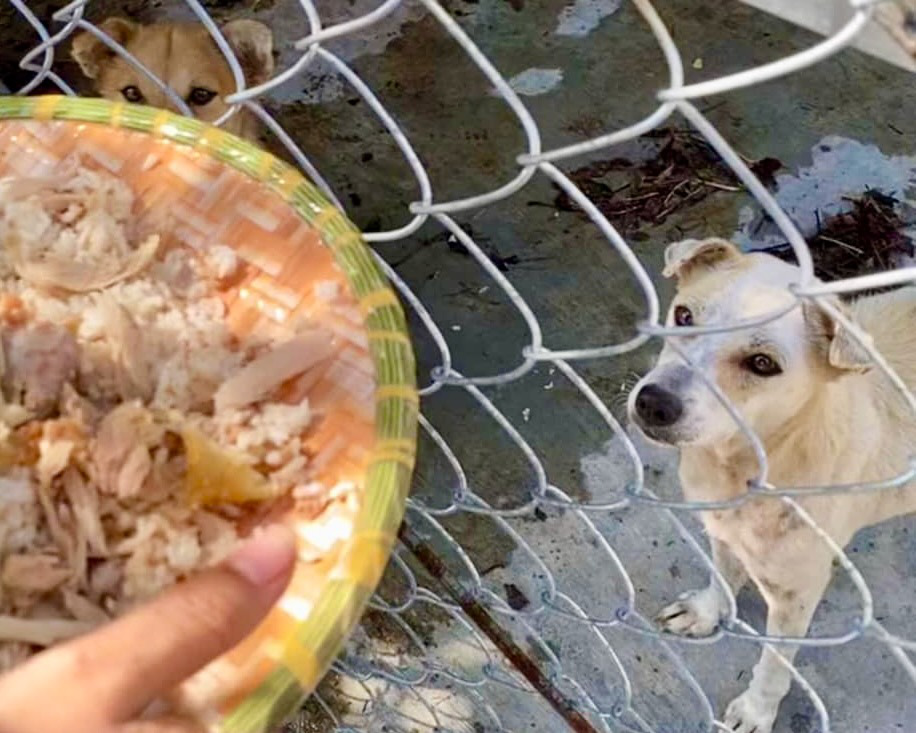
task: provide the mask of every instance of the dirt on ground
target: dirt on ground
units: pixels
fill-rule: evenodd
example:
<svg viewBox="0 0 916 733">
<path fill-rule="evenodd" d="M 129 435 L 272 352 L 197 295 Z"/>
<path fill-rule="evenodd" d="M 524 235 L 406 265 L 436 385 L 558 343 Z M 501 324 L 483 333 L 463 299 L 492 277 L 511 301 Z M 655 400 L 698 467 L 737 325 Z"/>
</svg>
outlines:
<svg viewBox="0 0 916 733">
<path fill-rule="evenodd" d="M 620 157 L 583 166 L 569 173 L 571 179 L 624 234 L 637 239 L 643 230 L 663 223 L 669 216 L 710 196 L 741 193 L 747 190 L 704 138 L 690 129 L 665 128 L 648 134 L 645 138 L 656 141 L 656 151 L 640 162 Z M 851 210 L 818 221 L 818 230 L 808 240 L 817 277 L 828 281 L 885 271 L 896 267 L 916 254 L 916 246 L 906 230 L 910 223 L 901 216 L 901 202 L 874 189 L 848 198 Z M 774 174 L 784 166 L 778 159 L 767 157 L 758 160 L 744 159 L 749 167 L 768 188 L 775 187 Z M 563 191 L 558 191 L 553 204 L 559 211 L 580 212 L 578 205 Z M 792 247 L 786 242 L 764 250 L 786 261 L 796 261 Z"/>
<path fill-rule="evenodd" d="M 830 281 L 885 271 L 899 267 L 902 261 L 916 256 L 916 246 L 906 231 L 908 224 L 899 213 L 900 203 L 897 199 L 877 191 L 870 190 L 857 197 L 846 198 L 853 205 L 850 211 L 833 216 L 821 221 L 817 232 L 807 240 L 814 264 L 815 274 L 823 280 Z M 767 249 L 768 252 L 787 261 L 796 262 L 794 253 L 788 242 Z"/>
<path fill-rule="evenodd" d="M 574 170 L 568 175 L 609 220 L 624 233 L 629 234 L 661 224 L 675 212 L 715 194 L 744 192 L 745 188 L 730 168 L 723 163 L 718 154 L 700 134 L 692 130 L 676 128 L 662 128 L 644 135 L 646 140 L 655 142 L 656 152 L 641 163 L 625 158 L 616 158 L 595 163 Z M 752 171 L 768 186 L 774 183 L 773 175 L 784 165 L 773 157 L 759 160 L 746 160 Z M 579 211 L 579 206 L 560 190 L 553 203 L 560 211 Z"/>
</svg>

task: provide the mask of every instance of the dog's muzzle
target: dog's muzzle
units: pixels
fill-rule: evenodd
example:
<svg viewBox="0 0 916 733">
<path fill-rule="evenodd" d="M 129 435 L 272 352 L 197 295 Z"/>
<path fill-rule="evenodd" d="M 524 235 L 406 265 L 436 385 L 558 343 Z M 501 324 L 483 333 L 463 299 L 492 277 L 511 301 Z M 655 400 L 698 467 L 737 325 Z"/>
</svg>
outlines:
<svg viewBox="0 0 916 733">
<path fill-rule="evenodd" d="M 675 394 L 655 384 L 650 383 L 643 386 L 637 394 L 634 403 L 635 416 L 640 427 L 651 435 L 660 429 L 669 428 L 679 421 L 684 411 L 684 406 L 680 398 Z"/>
</svg>

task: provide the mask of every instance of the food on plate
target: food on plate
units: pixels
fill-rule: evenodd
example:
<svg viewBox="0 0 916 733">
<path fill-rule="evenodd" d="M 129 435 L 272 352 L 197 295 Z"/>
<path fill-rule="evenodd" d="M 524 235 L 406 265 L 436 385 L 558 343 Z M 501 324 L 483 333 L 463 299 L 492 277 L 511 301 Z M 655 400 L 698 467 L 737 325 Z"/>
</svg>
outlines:
<svg viewBox="0 0 916 733">
<path fill-rule="evenodd" d="M 42 175 L 0 179 L 0 671 L 46 646 L 89 630 L 196 570 L 221 560 L 262 517 L 303 500 L 316 512 L 335 497 L 315 482 L 303 443 L 314 417 L 307 399 L 293 399 L 295 383 L 331 357 L 332 339 L 327 331 L 302 326 L 282 343 L 254 333 L 242 338 L 228 329 L 224 299 L 245 268 L 232 249 L 217 244 L 201 251 L 165 239 L 124 182 L 75 158 L 61 162 Z"/>
</svg>

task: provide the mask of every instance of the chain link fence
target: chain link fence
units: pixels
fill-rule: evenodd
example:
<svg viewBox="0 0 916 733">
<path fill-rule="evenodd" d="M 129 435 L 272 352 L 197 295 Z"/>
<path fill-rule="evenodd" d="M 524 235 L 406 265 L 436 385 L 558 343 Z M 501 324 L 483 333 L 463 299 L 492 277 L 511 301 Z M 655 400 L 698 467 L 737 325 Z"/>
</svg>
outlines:
<svg viewBox="0 0 916 733">
<path fill-rule="evenodd" d="M 708 674 L 696 675 L 696 660 L 720 654 L 718 644 L 729 639 L 755 648 L 781 640 L 762 636 L 737 616 L 732 596 L 730 614 L 713 637 L 692 642 L 661 634 L 647 616 L 657 610 L 639 602 L 645 579 L 630 570 L 630 547 L 645 543 L 651 562 L 664 562 L 665 545 L 694 556 L 702 567 L 713 568 L 702 542 L 697 540 L 692 514 L 704 506 L 655 495 L 658 482 L 641 450 L 577 366 L 588 360 L 613 360 L 674 333 L 662 325 L 663 312 L 652 278 L 623 235 L 560 166 L 571 160 L 600 153 L 647 134 L 679 116 L 706 140 L 786 237 L 799 262 L 803 276 L 794 305 L 830 294 L 846 294 L 916 280 L 916 267 L 824 284 L 814 281 L 812 259 L 804 238 L 767 189 L 701 110 L 696 101 L 778 80 L 839 53 L 866 26 L 877 2 L 850 0 L 852 18 L 836 34 L 807 49 L 759 67 L 686 85 L 684 62 L 667 23 L 649 0 L 632 0 L 657 42 L 668 68 L 668 86 L 657 94 L 657 108 L 637 123 L 561 148 L 545 150 L 538 124 L 517 92 L 447 8 L 435 0 L 418 0 L 417 11 L 435 21 L 463 50 L 508 109 L 524 141 L 517 154 L 518 173 L 458 199 L 440 200 L 410 137 L 386 107 L 384 91 L 371 88 L 333 48 L 402 9 L 407 0 L 384 0 L 363 14 L 328 25 L 311 0 L 298 1 L 308 29 L 270 82 L 246 89 L 238 61 L 202 2 L 186 0 L 186 6 L 212 34 L 240 85 L 228 101 L 253 113 L 329 198 L 346 208 L 297 142 L 298 130 L 284 130 L 260 100 L 319 63 L 330 69 L 375 114 L 414 175 L 416 193 L 399 226 L 365 235 L 412 315 L 416 337 L 438 356 L 422 387 L 423 466 L 388 573 L 357 634 L 291 731 L 454 731 L 458 733 L 512 730 L 637 731 L 641 733 L 723 730 Z M 641 315 L 629 339 L 569 349 L 552 348 L 542 329 L 542 320 L 468 223 L 476 211 L 516 195 L 537 180 L 548 180 L 585 214 L 639 286 Z M 393 262 L 392 247 L 431 225 L 472 258 L 483 277 L 477 293 L 501 291 L 527 327 L 527 344 L 509 369 L 486 368 L 468 375 L 455 368 L 448 324 L 440 324 Z M 526 436 L 527 412 L 513 418 L 496 404 L 493 388 L 530 379 L 537 374 L 546 410 L 559 385 L 576 392 L 613 441 L 614 476 L 585 493 L 568 488 Z M 507 462 L 519 460 L 532 477 L 522 489 L 513 485 L 499 501 L 479 491 L 463 466 L 460 432 L 437 423 L 424 407 L 438 394 L 458 393 L 470 412 L 500 430 Z M 8 0 L 32 46 L 19 65 L 30 77 L 16 92 L 25 94 L 52 86 L 75 93 L 57 70 L 71 36 L 83 30 L 101 36 L 96 0 L 78 0 L 58 9 L 45 25 L 24 0 Z M 865 640 L 885 646 L 911 683 L 916 682 L 916 668 L 909 656 L 916 643 L 888 632 L 875 616 L 872 590 L 845 552 L 821 532 L 858 599 L 846 628 L 801 643 L 821 650 Z M 796 499 L 811 494 L 896 487 L 916 476 L 916 462 L 907 474 L 865 487 L 833 486 L 783 489 L 769 485 L 763 447 L 737 413 L 732 414 L 760 455 L 760 474 L 747 497 L 765 494 L 785 503 L 810 523 Z M 837 730 L 816 686 L 792 666 L 792 673 L 821 731 Z M 475 544 L 483 534 L 512 558 L 483 567 Z M 916 398 L 896 379 L 901 399 L 916 412 Z M 668 597 L 689 586 L 669 578 Z M 119 44 L 109 38 L 104 42 L 137 65 Z M 859 338 L 863 335 L 839 313 L 833 314 Z M 882 370 L 888 365 L 869 348 Z M 575 560 L 562 561 L 573 546 Z"/>
</svg>

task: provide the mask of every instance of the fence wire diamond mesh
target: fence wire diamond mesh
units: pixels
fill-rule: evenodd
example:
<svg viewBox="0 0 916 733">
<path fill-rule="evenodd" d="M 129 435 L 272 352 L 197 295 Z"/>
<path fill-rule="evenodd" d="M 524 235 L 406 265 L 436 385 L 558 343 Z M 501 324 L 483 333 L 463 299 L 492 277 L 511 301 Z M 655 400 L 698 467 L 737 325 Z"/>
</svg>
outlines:
<svg viewBox="0 0 916 733">
<path fill-rule="evenodd" d="M 575 365 L 585 360 L 614 359 L 675 333 L 666 326 L 653 280 L 624 237 L 558 164 L 608 149 L 654 131 L 678 114 L 709 143 L 786 237 L 803 273 L 791 307 L 817 300 L 832 294 L 846 294 L 916 280 L 916 267 L 835 282 L 817 283 L 806 240 L 749 166 L 702 113 L 695 100 L 744 89 L 797 72 L 841 52 L 867 24 L 878 2 L 850 0 L 852 19 L 834 35 L 801 52 L 753 69 L 686 85 L 683 59 L 666 23 L 648 0 L 633 0 L 667 62 L 669 83 L 657 96 L 657 109 L 639 122 L 566 147 L 544 150 L 538 124 L 512 86 L 452 15 L 436 0 L 417 3 L 462 49 L 510 111 L 524 139 L 515 176 L 460 199 L 438 200 L 421 157 L 378 91 L 370 87 L 332 47 L 398 11 L 408 0 L 386 0 L 367 13 L 327 26 L 311 0 L 299 0 L 309 32 L 295 43 L 296 58 L 267 81 L 247 89 L 240 63 L 202 2 L 186 0 L 187 7 L 209 30 L 232 70 L 239 90 L 227 99 L 233 106 L 219 124 L 244 107 L 260 119 L 302 169 L 340 206 L 340 200 L 288 131 L 283 129 L 259 100 L 317 63 L 333 70 L 373 111 L 416 178 L 416 199 L 403 214 L 402 226 L 365 235 L 414 318 L 416 337 L 430 340 L 439 359 L 421 390 L 424 403 L 442 391 L 459 391 L 504 434 L 505 445 L 526 463 L 533 478 L 525 496 L 512 504 L 486 501 L 466 475 L 456 445 L 432 419 L 421 415 L 425 454 L 435 470 L 418 483 L 390 569 L 358 632 L 292 730 L 500 731 L 512 729 L 520 708 L 534 730 L 673 732 L 726 729 L 689 659 L 716 653 L 715 643 L 727 638 L 779 650 L 781 639 L 762 636 L 736 615 L 736 600 L 726 585 L 730 612 L 713 636 L 691 643 L 662 633 L 637 607 L 640 578 L 631 574 L 617 545 L 615 517 L 634 510 L 650 513 L 661 536 L 674 537 L 712 570 L 712 561 L 683 520 L 707 505 L 657 498 L 638 447 Z M 558 350 L 545 341 L 539 315 L 460 218 L 517 194 L 538 176 L 548 179 L 585 213 L 635 279 L 642 296 L 642 315 L 632 337 L 622 342 Z M 471 255 L 488 282 L 480 290 L 499 288 L 526 324 L 529 340 L 511 369 L 468 375 L 456 370 L 446 332 L 386 256 L 386 245 L 410 238 L 430 222 Z M 546 391 L 564 379 L 616 440 L 619 475 L 614 486 L 581 499 L 549 474 L 548 463 L 486 390 L 547 372 Z M 854 620 L 837 633 L 798 640 L 799 645 L 828 649 L 864 638 L 883 645 L 915 684 L 916 668 L 908 655 L 916 649 L 916 642 L 889 633 L 875 617 L 872 591 L 846 553 L 814 524 L 797 500 L 807 495 L 892 488 L 916 477 L 916 460 L 906 474 L 863 487 L 829 486 L 783 489 L 768 484 L 766 451 L 736 410 L 730 413 L 758 454 L 760 471 L 746 499 L 766 493 L 816 529 L 859 596 Z M 46 27 L 24 0 L 9 0 L 36 41 L 19 66 L 33 75 L 17 93 L 28 94 L 50 81 L 68 95 L 75 92 L 55 70 L 67 41 L 80 30 L 100 35 L 93 0 L 78 0 L 60 8 Z M 479 567 L 466 526 L 503 538 L 514 554 L 511 566 Z M 577 578 L 545 552 L 544 535 L 587 548 Z M 824 732 L 832 729 L 829 713 L 815 686 L 785 660 Z M 577 595 L 582 586 L 607 586 L 600 603 Z M 916 412 L 916 397 L 895 377 L 900 401 Z M 715 330 L 745 328 L 782 315 L 775 313 Z M 110 37 L 105 42 L 141 70 L 153 76 Z M 832 314 L 860 340 L 864 334 L 833 308 Z M 881 369 L 891 372 L 879 353 L 862 342 Z M 177 109 L 189 112 L 184 100 L 167 90 Z"/>
</svg>

